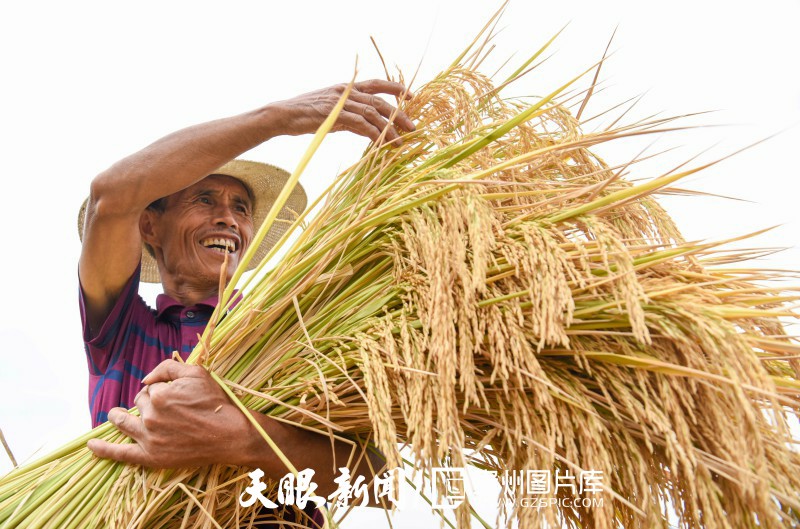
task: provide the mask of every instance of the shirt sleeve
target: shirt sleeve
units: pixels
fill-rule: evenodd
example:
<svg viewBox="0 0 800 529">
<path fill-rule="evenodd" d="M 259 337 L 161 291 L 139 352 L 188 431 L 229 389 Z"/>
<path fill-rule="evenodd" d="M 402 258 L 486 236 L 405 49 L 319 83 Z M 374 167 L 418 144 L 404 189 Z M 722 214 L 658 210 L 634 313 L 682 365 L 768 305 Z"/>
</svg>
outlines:
<svg viewBox="0 0 800 529">
<path fill-rule="evenodd" d="M 83 338 L 85 346 L 90 374 L 95 376 L 104 374 L 108 367 L 111 359 L 119 355 L 124 344 L 122 338 L 127 335 L 126 330 L 130 324 L 134 312 L 133 308 L 138 302 L 145 304 L 138 295 L 138 288 L 140 280 L 141 265 L 140 263 L 123 288 L 112 309 L 98 332 L 93 335 L 86 316 L 85 297 L 79 277 L 79 299 Z"/>
</svg>

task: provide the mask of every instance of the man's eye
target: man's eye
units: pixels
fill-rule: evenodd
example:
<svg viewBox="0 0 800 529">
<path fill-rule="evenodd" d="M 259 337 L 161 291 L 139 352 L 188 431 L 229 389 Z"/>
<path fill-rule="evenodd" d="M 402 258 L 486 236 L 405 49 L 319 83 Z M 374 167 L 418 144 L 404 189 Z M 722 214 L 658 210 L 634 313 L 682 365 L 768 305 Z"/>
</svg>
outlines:
<svg viewBox="0 0 800 529">
<path fill-rule="evenodd" d="M 197 200 L 197 202 L 205 204 L 210 204 L 211 202 L 209 198 L 207 197 L 199 197 Z"/>
</svg>

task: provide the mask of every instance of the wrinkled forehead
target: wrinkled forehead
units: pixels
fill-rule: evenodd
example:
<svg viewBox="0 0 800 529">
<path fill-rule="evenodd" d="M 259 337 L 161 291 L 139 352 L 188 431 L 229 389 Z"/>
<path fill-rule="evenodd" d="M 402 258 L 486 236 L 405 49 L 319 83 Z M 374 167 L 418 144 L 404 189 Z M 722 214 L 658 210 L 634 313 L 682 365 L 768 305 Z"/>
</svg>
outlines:
<svg viewBox="0 0 800 529">
<path fill-rule="evenodd" d="M 240 199 L 252 205 L 254 202 L 254 195 L 248 186 L 240 180 L 232 176 L 221 174 L 212 174 L 172 196 L 180 195 L 185 196 L 192 195 L 198 193 L 230 193 L 235 197 Z"/>
<path fill-rule="evenodd" d="M 188 199 L 194 195 L 203 194 L 232 193 L 233 198 L 246 204 L 251 207 L 255 207 L 255 198 L 250 188 L 243 182 L 234 177 L 227 175 L 217 174 L 213 174 L 208 176 L 196 183 L 180 191 L 153 201 L 146 209 L 159 212 L 164 212 L 168 205 Z"/>
<path fill-rule="evenodd" d="M 201 180 L 198 184 L 205 184 L 209 186 L 218 186 L 225 187 L 229 190 L 236 192 L 246 199 L 252 204 L 255 200 L 252 190 L 242 181 L 232 176 L 221 174 L 212 174 Z"/>
</svg>

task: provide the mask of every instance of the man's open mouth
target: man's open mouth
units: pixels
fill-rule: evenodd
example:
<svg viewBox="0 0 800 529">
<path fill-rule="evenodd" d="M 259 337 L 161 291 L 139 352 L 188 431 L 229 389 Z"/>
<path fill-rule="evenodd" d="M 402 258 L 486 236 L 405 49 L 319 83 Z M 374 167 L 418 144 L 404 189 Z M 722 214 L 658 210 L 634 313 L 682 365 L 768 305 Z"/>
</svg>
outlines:
<svg viewBox="0 0 800 529">
<path fill-rule="evenodd" d="M 207 238 L 200 241 L 201 245 L 207 248 L 212 249 L 220 253 L 234 253 L 238 248 L 238 244 L 236 240 L 228 238 Z"/>
</svg>

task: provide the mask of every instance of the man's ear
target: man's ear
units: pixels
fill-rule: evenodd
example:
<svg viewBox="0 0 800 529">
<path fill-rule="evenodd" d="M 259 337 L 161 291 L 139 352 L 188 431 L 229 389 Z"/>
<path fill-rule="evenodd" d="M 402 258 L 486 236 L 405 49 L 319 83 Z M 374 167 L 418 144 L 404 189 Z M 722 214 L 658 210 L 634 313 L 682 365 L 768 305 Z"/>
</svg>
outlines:
<svg viewBox="0 0 800 529">
<path fill-rule="evenodd" d="M 150 209 L 146 209 L 142 213 L 139 220 L 139 226 L 140 232 L 143 242 L 150 246 L 151 248 L 155 246 L 160 246 L 158 237 L 157 222 L 158 213 Z"/>
</svg>

